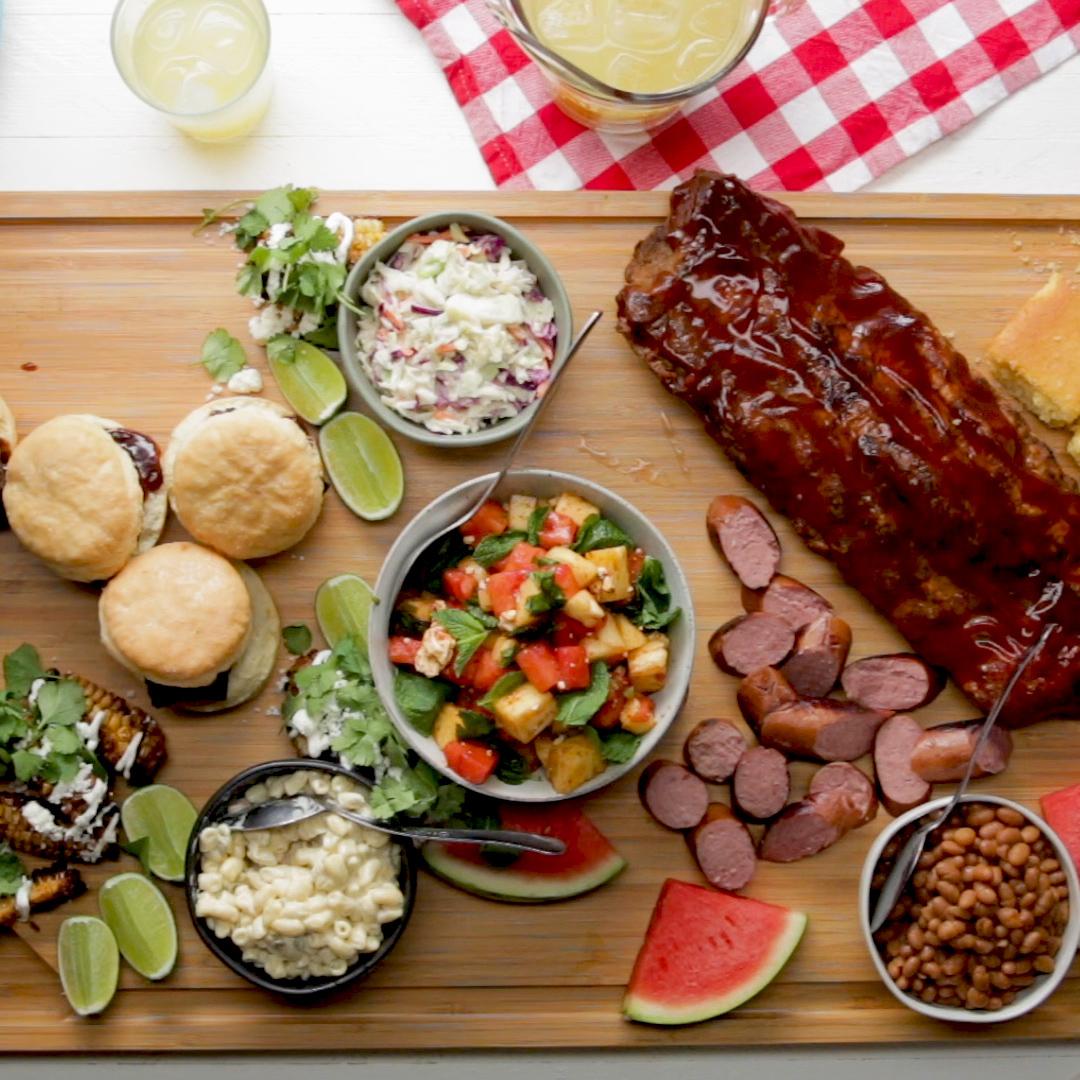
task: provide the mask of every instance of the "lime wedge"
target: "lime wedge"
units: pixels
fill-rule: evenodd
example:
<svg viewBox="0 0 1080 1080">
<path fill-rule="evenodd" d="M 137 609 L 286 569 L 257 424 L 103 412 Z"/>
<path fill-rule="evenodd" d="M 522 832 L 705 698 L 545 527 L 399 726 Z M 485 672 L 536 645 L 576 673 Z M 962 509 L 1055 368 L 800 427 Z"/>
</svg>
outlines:
<svg viewBox="0 0 1080 1080">
<path fill-rule="evenodd" d="M 116 940 L 108 925 L 100 919 L 90 916 L 75 916 L 65 919 L 60 928 L 57 942 L 60 977 L 64 994 L 77 1014 L 87 1017 L 102 1012 L 112 1000 L 117 987 L 119 971 L 119 954 Z"/>
<path fill-rule="evenodd" d="M 196 809 L 183 793 L 167 785 L 151 785 L 137 790 L 126 799 L 121 808 L 121 821 L 129 844 L 146 838 L 145 862 L 152 873 L 166 881 L 183 881 L 187 846 L 197 815 Z"/>
<path fill-rule="evenodd" d="M 315 600 L 316 616 L 322 634 L 331 647 L 348 635 L 355 635 L 366 649 L 371 606 L 378 602 L 371 588 L 360 576 L 347 572 L 328 579 L 319 586 Z"/>
<path fill-rule="evenodd" d="M 400 507 L 404 492 L 404 480 L 401 460 L 392 442 L 384 430 L 370 418 L 357 413 L 345 412 L 331 421 L 319 432 L 319 445 L 330 479 L 346 506 L 361 518 L 372 521 L 386 519 Z"/>
<path fill-rule="evenodd" d="M 167 900 L 149 878 L 137 873 L 122 873 L 107 880 L 99 891 L 99 908 L 124 958 L 138 973 L 151 980 L 161 980 L 172 971 L 177 958 L 178 940 L 174 916 Z"/>
<path fill-rule="evenodd" d="M 293 409 L 306 421 L 316 426 L 324 423 L 340 409 L 347 397 L 346 382 L 339 368 L 327 354 L 309 343 L 281 334 L 266 345 L 269 365 L 281 391 Z"/>
</svg>

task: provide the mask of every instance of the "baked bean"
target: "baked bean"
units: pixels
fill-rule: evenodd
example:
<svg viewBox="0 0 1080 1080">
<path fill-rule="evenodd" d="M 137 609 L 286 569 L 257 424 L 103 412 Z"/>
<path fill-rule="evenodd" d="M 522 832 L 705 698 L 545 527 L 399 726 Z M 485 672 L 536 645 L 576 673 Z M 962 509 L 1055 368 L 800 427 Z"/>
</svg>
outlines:
<svg viewBox="0 0 1080 1080">
<path fill-rule="evenodd" d="M 911 956 L 904 963 L 902 969 L 902 973 L 905 978 L 911 979 L 919 969 L 920 965 L 919 957 Z"/>
<path fill-rule="evenodd" d="M 998 899 L 1003 907 L 1011 907 L 1015 900 L 1015 893 L 1012 886 L 1007 883 L 1003 883 L 999 888 L 997 892 Z"/>
<path fill-rule="evenodd" d="M 907 934 L 907 942 L 914 948 L 921 949 L 924 944 L 924 937 L 922 929 L 917 924 L 910 927 Z"/>
<path fill-rule="evenodd" d="M 960 891 L 957 885 L 949 880 L 942 880 L 938 882 L 937 890 L 939 895 L 943 897 L 951 904 L 955 904 L 959 901 Z"/>
<path fill-rule="evenodd" d="M 970 825 L 978 828 L 994 819 L 994 812 L 992 808 L 985 806 L 977 806 L 969 812 L 967 819 Z"/>
<path fill-rule="evenodd" d="M 1036 957 L 1033 962 L 1034 969 L 1041 973 L 1052 973 L 1055 967 L 1055 962 L 1053 957 L 1045 953 Z"/>
<path fill-rule="evenodd" d="M 959 906 L 966 911 L 973 909 L 977 902 L 977 893 L 972 889 L 965 889 L 960 894 L 958 901 Z"/>
<path fill-rule="evenodd" d="M 1039 840 L 1041 836 L 1039 829 L 1035 826 L 1030 824 L 1025 826 L 1021 830 L 1021 837 L 1024 842 L 1030 845 Z"/>
<path fill-rule="evenodd" d="M 1025 823 L 1025 819 L 1021 813 L 1009 807 L 998 807 L 996 811 L 997 818 L 1008 825 L 1016 827 L 1023 825 Z"/>
<path fill-rule="evenodd" d="M 978 834 L 980 838 L 989 839 L 994 838 L 1000 833 L 1002 826 L 1000 822 L 995 820 L 991 820 L 979 828 Z"/>
<path fill-rule="evenodd" d="M 1011 846 L 1021 841 L 1021 834 L 1019 829 L 1015 827 L 1010 826 L 1000 830 L 997 835 L 998 843 Z"/>
<path fill-rule="evenodd" d="M 953 832 L 952 837 L 953 841 L 962 848 L 968 848 L 974 843 L 976 834 L 973 828 L 965 826 L 957 829 Z"/>
<path fill-rule="evenodd" d="M 1009 849 L 1006 857 L 1009 863 L 1016 867 L 1020 867 L 1025 865 L 1031 853 L 1029 844 L 1022 841 L 1013 844 Z"/>
</svg>

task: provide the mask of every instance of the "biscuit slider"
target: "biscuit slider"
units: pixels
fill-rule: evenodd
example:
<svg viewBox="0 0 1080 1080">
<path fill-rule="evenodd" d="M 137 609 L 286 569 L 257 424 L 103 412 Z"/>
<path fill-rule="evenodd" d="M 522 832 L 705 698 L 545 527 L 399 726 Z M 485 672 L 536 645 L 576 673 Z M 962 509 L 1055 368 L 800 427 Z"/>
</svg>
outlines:
<svg viewBox="0 0 1080 1080">
<path fill-rule="evenodd" d="M 119 663 L 145 680 L 152 704 L 208 712 L 231 708 L 257 695 L 271 673 L 277 656 L 280 622 L 274 602 L 258 575 L 245 564 L 233 562 L 206 548 L 188 541 L 158 546 L 132 560 L 103 590 L 99 604 L 100 633 L 105 648 Z"/>
<path fill-rule="evenodd" d="M 95 415 L 75 414 L 56 417 L 39 426 L 17 444 L 9 460 L 2 498 L 11 527 L 24 546 L 62 577 L 81 582 L 107 580 L 117 573 L 133 556 L 153 546 L 160 535 L 168 509 L 157 445 L 147 436 Z"/>
<path fill-rule="evenodd" d="M 7 464 L 18 440 L 14 418 L 5 401 L 0 396 L 0 497 L 5 484 Z M 6 527 L 7 522 L 2 501 L 0 501 L 0 528 Z"/>
<path fill-rule="evenodd" d="M 200 407 L 186 417 L 173 431 L 164 458 L 171 505 L 179 520 L 195 539 L 234 559 L 249 559 L 273 555 L 297 544 L 315 523 L 321 510 L 325 488 L 322 464 L 317 448 L 289 409 L 272 401 L 248 398 L 225 398 Z"/>
</svg>

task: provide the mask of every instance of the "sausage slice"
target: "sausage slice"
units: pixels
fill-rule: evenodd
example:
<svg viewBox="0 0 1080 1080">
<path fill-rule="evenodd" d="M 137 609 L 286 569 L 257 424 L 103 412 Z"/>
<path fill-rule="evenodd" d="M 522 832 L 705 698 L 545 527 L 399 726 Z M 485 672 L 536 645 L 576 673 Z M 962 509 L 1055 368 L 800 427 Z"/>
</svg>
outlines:
<svg viewBox="0 0 1080 1080">
<path fill-rule="evenodd" d="M 752 672 L 743 679 L 737 691 L 737 702 L 744 718 L 757 733 L 761 722 L 768 713 L 798 700 L 798 695 L 781 670 L 768 666 Z"/>
<path fill-rule="evenodd" d="M 827 611 L 819 615 L 799 631 L 795 643 L 793 655 L 784 663 L 782 669 L 790 684 L 798 694 L 806 697 L 823 698 L 834 688 L 846 661 L 852 640 L 851 627 L 842 619 Z"/>
<path fill-rule="evenodd" d="M 761 612 L 736 617 L 715 631 L 709 642 L 710 653 L 715 663 L 723 670 L 730 674 L 745 675 L 762 667 L 779 665 L 791 652 L 795 641 L 795 635 L 788 623 L 778 616 Z"/>
<path fill-rule="evenodd" d="M 793 578 L 778 574 L 761 590 L 742 589 L 742 603 L 747 612 L 765 612 L 780 616 L 797 632 L 820 615 L 831 612 L 833 607 L 822 595 Z"/>
<path fill-rule="evenodd" d="M 927 801 L 932 793 L 932 786 L 912 769 L 912 759 L 915 748 L 924 735 L 923 729 L 914 718 L 905 714 L 897 714 L 886 720 L 876 734 L 873 753 L 875 774 L 882 801 L 889 813 L 897 816 Z"/>
<path fill-rule="evenodd" d="M 790 775 L 786 759 L 780 752 L 774 749 L 759 746 L 749 750 L 743 755 L 734 772 L 732 791 L 733 803 L 743 817 L 755 822 L 763 822 L 775 817 L 784 807 L 790 795 Z"/>
<path fill-rule="evenodd" d="M 873 784 L 862 770 L 848 762 L 833 762 L 820 768 L 811 779 L 807 793 L 812 796 L 820 793 L 835 792 L 839 800 L 836 812 L 838 824 L 845 833 L 869 823 L 876 816 L 879 803 Z"/>
<path fill-rule="evenodd" d="M 708 508 L 706 518 L 709 531 L 728 564 L 743 585 L 751 589 L 763 588 L 768 584 L 779 566 L 781 551 L 779 541 L 771 525 L 753 503 L 738 495 L 720 495 L 713 499 Z"/>
<path fill-rule="evenodd" d="M 695 827 L 703 820 L 709 801 L 708 789 L 703 781 L 681 765 L 669 761 L 659 760 L 650 764 L 642 773 L 639 782 L 639 796 L 646 809 L 661 825 L 674 830 L 681 830 Z"/>
<path fill-rule="evenodd" d="M 841 676 L 841 684 L 848 698 L 868 708 L 898 712 L 913 710 L 929 703 L 940 693 L 944 686 L 944 678 L 940 670 L 930 665 L 916 655 L 908 653 L 871 656 L 856 661 L 845 668 Z"/>
<path fill-rule="evenodd" d="M 885 719 L 885 714 L 864 708 L 854 703 L 828 699 L 799 701 L 768 713 L 762 722 L 759 735 L 761 743 L 793 756 L 829 762 L 854 760 L 871 751 L 876 731 Z"/>
<path fill-rule="evenodd" d="M 702 872 L 711 885 L 717 888 L 732 891 L 744 888 L 750 881 L 755 871 L 757 860 L 753 841 L 746 826 L 736 818 L 728 807 L 721 803 L 713 803 L 708 806 L 704 821 L 688 834 L 688 840 L 693 854 Z"/>
<path fill-rule="evenodd" d="M 691 770 L 704 780 L 716 783 L 724 782 L 730 778 L 743 755 L 747 750 L 747 742 L 741 730 L 730 721 L 723 719 L 706 719 L 697 724 L 690 733 L 684 745 L 684 757 Z"/>
<path fill-rule="evenodd" d="M 927 783 L 959 781 L 962 777 L 976 742 L 983 719 L 938 725 L 924 730 L 911 755 L 911 769 Z M 1012 740 L 1007 728 L 995 727 L 981 751 L 973 772 L 975 778 L 997 774 L 1007 767 L 1012 751 Z"/>
</svg>

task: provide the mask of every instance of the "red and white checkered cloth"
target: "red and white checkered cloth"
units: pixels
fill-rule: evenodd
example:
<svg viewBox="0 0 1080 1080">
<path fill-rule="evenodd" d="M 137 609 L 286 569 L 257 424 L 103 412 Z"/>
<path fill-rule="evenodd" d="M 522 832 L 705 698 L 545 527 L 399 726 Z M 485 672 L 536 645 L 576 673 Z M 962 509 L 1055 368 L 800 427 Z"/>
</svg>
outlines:
<svg viewBox="0 0 1080 1080">
<path fill-rule="evenodd" d="M 554 103 L 546 79 L 479 0 L 396 0 L 420 31 L 441 65 L 498 186 L 513 189 L 668 189 L 702 166 L 734 172 L 760 188 L 854 190 L 970 120 L 1076 52 L 1080 46 L 1080 0 L 798 0 L 770 16 L 749 56 L 715 89 L 697 97 L 661 129 L 637 136 L 599 134 L 567 118 Z"/>
</svg>

